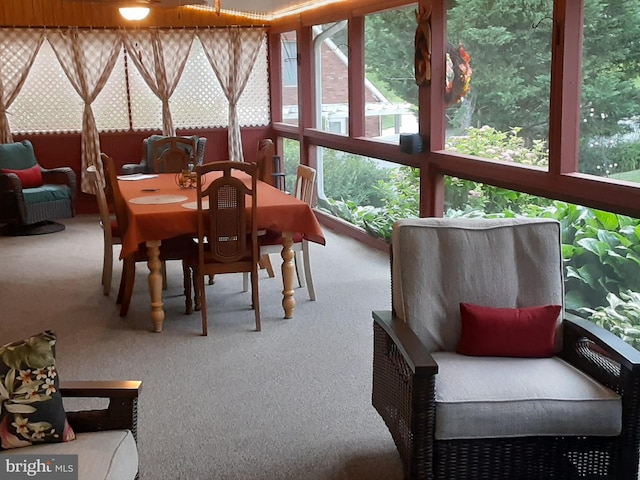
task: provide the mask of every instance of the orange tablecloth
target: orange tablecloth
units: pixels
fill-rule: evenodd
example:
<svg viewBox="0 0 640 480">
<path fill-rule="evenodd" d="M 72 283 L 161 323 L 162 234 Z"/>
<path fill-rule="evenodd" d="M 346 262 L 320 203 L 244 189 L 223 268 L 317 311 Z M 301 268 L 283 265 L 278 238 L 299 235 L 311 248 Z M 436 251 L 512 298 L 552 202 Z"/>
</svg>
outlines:
<svg viewBox="0 0 640 480">
<path fill-rule="evenodd" d="M 182 207 L 184 203 L 196 201 L 196 189 L 180 189 L 175 182 L 175 174 L 161 174 L 156 178 L 132 181 L 119 181 L 120 190 L 127 204 L 129 216 L 129 225 L 125 236 L 122 240 L 121 258 L 136 251 L 141 243 L 154 240 L 161 240 L 186 234 L 197 235 L 197 210 Z M 325 241 L 321 227 L 311 208 L 305 203 L 263 182 L 258 182 L 257 188 L 258 220 L 258 228 L 286 232 L 303 233 L 308 240 L 324 245 Z M 128 201 L 139 196 L 176 195 L 186 196 L 187 200 L 177 203 L 150 205 L 133 204 Z M 216 174 L 211 173 L 206 176 L 208 182 L 216 178 Z M 246 183 L 251 182 L 248 176 L 238 173 L 239 178 L 245 177 Z M 155 191 L 142 191 L 155 188 Z"/>
</svg>

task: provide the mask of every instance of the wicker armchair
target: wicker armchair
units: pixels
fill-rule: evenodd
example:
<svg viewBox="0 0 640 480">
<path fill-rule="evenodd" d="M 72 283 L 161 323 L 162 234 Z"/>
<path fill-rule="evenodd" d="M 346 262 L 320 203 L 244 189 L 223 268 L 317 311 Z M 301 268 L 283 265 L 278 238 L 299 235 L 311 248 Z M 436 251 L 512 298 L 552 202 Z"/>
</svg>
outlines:
<svg viewBox="0 0 640 480">
<path fill-rule="evenodd" d="M 133 480 L 138 478 L 137 418 L 138 410 L 138 397 L 143 382 L 137 381 L 61 381 L 59 388 L 64 399 L 79 398 L 93 399 L 95 398 L 108 399 L 108 403 L 104 408 L 92 410 L 78 410 L 65 406 L 67 418 L 77 438 L 73 441 L 60 443 L 48 443 L 1 451 L 1 455 L 37 455 L 41 458 L 45 456 L 77 455 L 79 460 L 77 476 L 79 480 L 123 479 Z"/>
<path fill-rule="evenodd" d="M 548 358 L 512 358 L 504 356 L 472 356 L 458 353 L 468 324 L 462 323 L 461 301 L 512 310 L 548 304 L 562 304 L 564 294 L 559 224 L 551 220 L 452 220 L 433 218 L 401 221 L 395 224 L 392 239 L 392 311 L 374 311 L 374 345 L 372 402 L 390 430 L 402 460 L 406 479 L 561 479 L 596 478 L 637 480 L 639 459 L 640 353 L 611 333 L 583 319 L 561 313 L 551 319 L 556 341 Z M 496 330 L 472 337 L 472 347 L 484 349 L 482 336 L 500 337 L 502 333 Z M 530 347 L 529 339 L 511 344 L 516 349 Z M 555 370 L 560 367 L 566 371 L 566 376 Z"/>
<path fill-rule="evenodd" d="M 5 223 L 20 227 L 63 218 L 69 218 L 74 216 L 74 203 L 76 195 L 76 174 L 70 167 L 63 167 L 48 169 L 39 165 L 36 158 L 33 147 L 29 140 L 24 141 L 0 145 L 0 223 Z"/>
<path fill-rule="evenodd" d="M 142 157 L 139 163 L 135 164 L 124 164 L 121 169 L 122 174 L 151 173 L 157 173 L 157 171 L 153 159 L 153 143 L 170 137 L 158 135 L 153 135 L 143 140 Z M 199 137 L 197 140 L 197 146 L 195 156 L 197 165 L 202 165 L 204 161 L 204 152 L 207 141 L 207 137 Z M 192 137 L 183 137 L 187 139 Z"/>
</svg>

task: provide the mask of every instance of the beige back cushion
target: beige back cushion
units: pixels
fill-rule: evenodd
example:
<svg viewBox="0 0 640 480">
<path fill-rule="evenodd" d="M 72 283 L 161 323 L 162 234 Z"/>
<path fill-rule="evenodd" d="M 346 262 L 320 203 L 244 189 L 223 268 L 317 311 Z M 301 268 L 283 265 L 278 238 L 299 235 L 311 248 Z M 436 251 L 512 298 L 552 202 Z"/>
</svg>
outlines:
<svg viewBox="0 0 640 480">
<path fill-rule="evenodd" d="M 396 315 L 407 322 L 430 351 L 455 351 L 460 336 L 460 320 L 459 303 L 464 302 L 493 307 L 514 308 L 550 304 L 563 305 L 564 294 L 561 249 L 560 225 L 556 220 L 540 219 L 458 219 L 425 218 L 398 221 L 394 226 L 392 237 L 392 304 Z M 563 310 L 559 317 L 559 329 Z M 562 348 L 557 340 L 557 349 Z"/>
</svg>

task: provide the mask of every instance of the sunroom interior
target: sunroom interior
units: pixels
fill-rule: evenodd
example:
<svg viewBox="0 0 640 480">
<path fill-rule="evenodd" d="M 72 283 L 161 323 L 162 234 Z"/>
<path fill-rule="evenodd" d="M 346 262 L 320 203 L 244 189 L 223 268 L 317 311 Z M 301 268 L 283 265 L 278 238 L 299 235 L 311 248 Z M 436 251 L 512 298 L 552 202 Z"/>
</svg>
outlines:
<svg viewBox="0 0 640 480">
<path fill-rule="evenodd" d="M 253 162 L 260 139 L 271 138 L 289 173 L 300 163 L 318 169 L 317 200 L 314 212 L 325 227 L 387 253 L 392 222 L 403 217 L 494 217 L 535 216 L 556 218 L 563 224 L 566 308 L 607 328 L 640 350 L 640 35 L 632 35 L 640 21 L 640 9 L 635 1 L 541 0 L 529 9 L 504 7 L 488 1 L 329 0 L 325 2 L 230 0 L 153 0 L 132 2 L 151 9 L 143 20 L 125 20 L 119 11 L 125 0 L 7 0 L 0 3 L 1 87 L 3 142 L 31 140 L 39 162 L 46 167 L 72 166 L 78 178 L 76 215 L 97 214 L 94 194 L 83 188 L 84 170 L 101 151 L 109 154 L 119 166 L 140 161 L 143 140 L 154 133 L 207 137 L 205 163 L 238 158 Z M 128 36 L 113 55 L 112 72 L 89 102 L 82 99 L 60 65 L 53 36 L 70 37 L 76 32 L 102 35 L 109 39 Z M 163 102 L 137 69 L 154 54 L 140 46 L 152 31 L 190 37 L 187 46 L 171 47 L 187 56 Z M 30 72 L 22 82 L 8 82 L 17 72 L 5 66 L 26 52 L 10 48 L 15 34 L 40 32 Z M 244 90 L 232 103 L 224 79 L 210 67 L 216 56 L 247 67 Z M 255 35 L 250 55 L 245 44 L 235 56 L 214 38 L 217 31 L 237 31 L 243 39 Z M 99 136 L 99 151 L 87 152 L 83 145 L 85 105 L 89 104 Z M 369 196 L 357 196 L 366 188 Z"/>
<path fill-rule="evenodd" d="M 638 17 L 634 3 L 628 1 L 605 15 L 589 2 L 543 1 L 534 9 L 505 16 L 500 6 L 464 5 L 460 2 L 403 1 L 233 2 L 149 1 L 149 15 L 138 21 L 125 20 L 117 9 L 127 2 L 68 0 L 4 1 L 0 10 L 7 61 L 24 56 L 22 51 L 11 52 L 12 32 L 41 31 L 36 57 L 24 83 L 16 81 L 13 69 L 5 69 L 4 111 L 4 141 L 30 139 L 40 162 L 47 167 L 71 166 L 80 179 L 76 210 L 79 214 L 95 212 L 95 200 L 87 191 L 83 171 L 101 148 L 120 165 L 139 162 L 143 139 L 152 134 L 202 135 L 208 139 L 205 162 L 238 157 L 253 162 L 259 140 L 272 137 L 289 173 L 300 163 L 319 169 L 316 214 L 324 224 L 386 250 L 392 221 L 403 216 L 480 215 L 573 215 L 576 208 L 588 217 L 609 215 L 617 233 L 638 223 L 638 84 L 634 49 L 613 47 L 637 42 L 630 28 L 609 29 L 604 19 L 615 17 L 627 27 Z M 82 154 L 83 102 L 67 78 L 46 38 L 71 36 L 71 32 L 131 32 L 129 43 L 117 49 L 114 69 L 91 103 L 100 142 Z M 130 56 L 145 32 L 188 32 L 187 46 L 173 47 L 189 58 L 173 75 L 163 103 L 143 79 L 133 57 L 153 63 L 151 49 Z M 602 255 L 572 263 L 569 281 L 580 284 L 579 300 L 594 293 L 605 306 L 607 290 L 594 285 L 596 273 L 586 274 L 582 268 L 594 259 L 620 289 L 610 291 L 618 296 L 638 291 L 638 280 L 629 276 L 627 267 L 611 272 Z M 229 101 L 206 56 L 239 59 L 249 77 L 236 105 L 238 130 L 230 128 Z M 243 57 L 221 56 L 217 39 L 204 49 L 201 39 L 205 32 L 228 31 L 232 25 L 257 34 L 255 64 L 245 48 Z M 567 241 L 580 250 L 577 237 L 585 229 L 576 225 Z M 637 258 L 637 237 L 630 236 L 632 243 L 622 254 Z M 426 30 L 429 37 L 428 48 L 417 42 Z M 610 67 L 605 74 L 594 74 L 603 63 Z M 494 44 L 501 44 L 509 53 L 504 55 Z M 538 211 L 525 211 L 532 201 Z"/>
</svg>

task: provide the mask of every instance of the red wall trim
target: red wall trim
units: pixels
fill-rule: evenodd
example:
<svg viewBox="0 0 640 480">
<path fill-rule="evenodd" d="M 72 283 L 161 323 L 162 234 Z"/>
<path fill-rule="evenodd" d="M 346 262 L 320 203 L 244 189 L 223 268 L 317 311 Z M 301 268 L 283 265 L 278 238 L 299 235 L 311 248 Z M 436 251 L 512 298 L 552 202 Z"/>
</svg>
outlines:
<svg viewBox="0 0 640 480">
<path fill-rule="evenodd" d="M 98 213 L 96 201 L 93 195 L 82 193 L 79 188 L 81 169 L 81 142 L 79 133 L 67 134 L 14 135 L 14 141 L 30 140 L 33 144 L 36 157 L 41 165 L 46 168 L 65 166 L 71 167 L 76 172 L 78 187 L 76 205 L 76 213 Z M 108 132 L 100 134 L 101 150 L 113 158 L 118 168 L 127 163 L 138 163 L 142 156 L 142 140 L 152 134 L 160 134 L 160 131 L 147 131 L 141 132 Z M 209 130 L 182 130 L 177 132 L 178 135 L 197 135 L 208 138 L 205 150 L 205 163 L 224 160 L 228 160 L 228 136 L 227 129 L 211 129 Z M 242 141 L 246 162 L 255 160 L 259 140 L 274 135 L 271 127 L 242 128 Z"/>
</svg>

